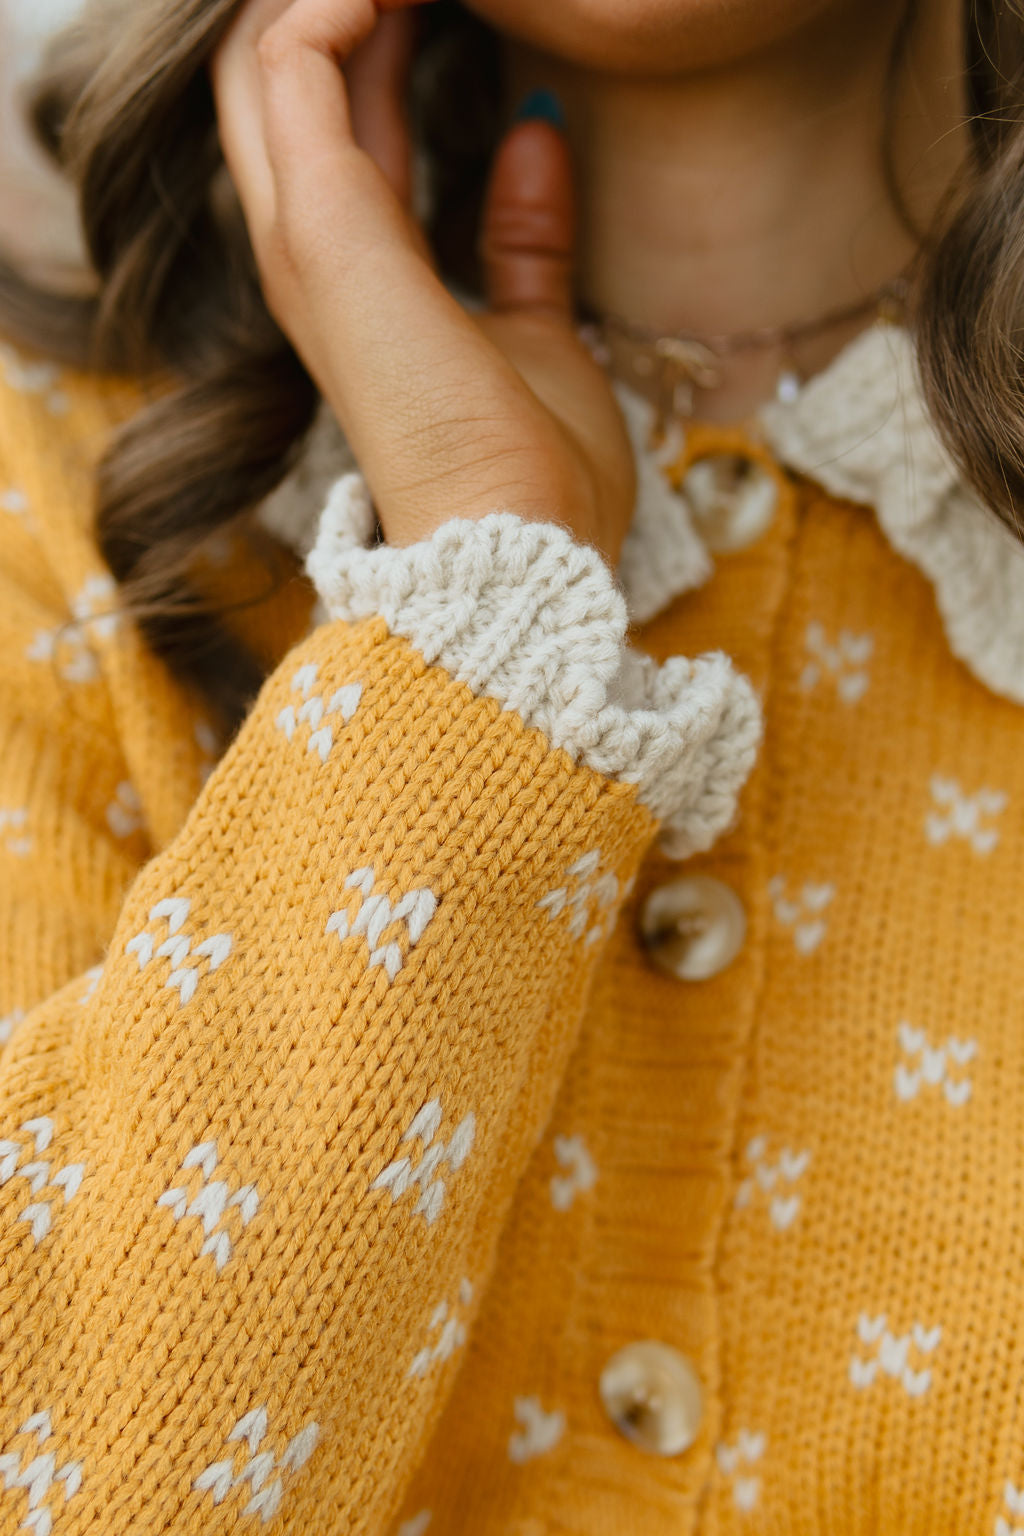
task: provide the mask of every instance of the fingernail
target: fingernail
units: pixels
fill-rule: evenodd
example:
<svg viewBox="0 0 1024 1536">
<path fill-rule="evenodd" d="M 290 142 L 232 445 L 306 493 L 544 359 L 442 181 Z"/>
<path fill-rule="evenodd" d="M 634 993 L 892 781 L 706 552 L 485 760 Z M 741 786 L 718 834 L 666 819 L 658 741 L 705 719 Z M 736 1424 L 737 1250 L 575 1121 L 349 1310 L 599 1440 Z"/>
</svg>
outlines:
<svg viewBox="0 0 1024 1536">
<path fill-rule="evenodd" d="M 530 91 L 520 103 L 514 115 L 513 121 L 540 120 L 548 122 L 561 131 L 566 127 L 565 111 L 559 98 L 551 89 L 541 87 Z"/>
</svg>

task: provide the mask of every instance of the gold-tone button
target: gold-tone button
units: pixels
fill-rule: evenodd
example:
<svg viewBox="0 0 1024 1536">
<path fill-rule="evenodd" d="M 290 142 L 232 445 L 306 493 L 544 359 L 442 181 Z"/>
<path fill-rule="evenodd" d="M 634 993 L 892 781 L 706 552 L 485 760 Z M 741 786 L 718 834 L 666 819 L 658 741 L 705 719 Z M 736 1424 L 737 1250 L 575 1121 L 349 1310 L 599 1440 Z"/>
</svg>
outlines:
<svg viewBox="0 0 1024 1536">
<path fill-rule="evenodd" d="M 729 453 L 708 456 L 693 462 L 683 477 L 680 489 L 689 504 L 696 528 L 709 550 L 720 553 L 735 551 L 753 543 L 764 533 L 774 517 L 779 495 L 778 483 L 766 467 L 741 454 Z"/>
<path fill-rule="evenodd" d="M 705 875 L 694 875 L 657 887 L 646 899 L 639 917 L 640 932 L 651 960 L 662 969 L 678 979 L 689 981 L 706 980 L 722 971 L 736 958 L 744 943 L 747 925 L 745 910 L 736 893 L 720 880 Z"/>
<path fill-rule="evenodd" d="M 608 1417 L 619 1431 L 645 1452 L 663 1456 L 677 1456 L 689 1448 L 697 1437 L 703 1414 L 703 1395 L 699 1379 L 690 1362 L 676 1350 L 661 1342 L 649 1340 L 629 1344 L 609 1360 L 601 1374 L 599 1390 Z"/>
</svg>

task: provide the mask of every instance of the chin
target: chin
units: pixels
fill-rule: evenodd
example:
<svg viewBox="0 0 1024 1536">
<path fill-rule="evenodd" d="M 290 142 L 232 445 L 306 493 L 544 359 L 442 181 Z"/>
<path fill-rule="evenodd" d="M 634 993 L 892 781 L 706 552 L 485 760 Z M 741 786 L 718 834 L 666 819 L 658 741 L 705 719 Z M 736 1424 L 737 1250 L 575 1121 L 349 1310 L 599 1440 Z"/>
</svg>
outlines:
<svg viewBox="0 0 1024 1536">
<path fill-rule="evenodd" d="M 506 36 L 576 65 L 610 72 L 664 75 L 723 65 L 780 40 L 826 10 L 838 8 L 836 0 L 466 0 L 467 7 Z"/>
</svg>

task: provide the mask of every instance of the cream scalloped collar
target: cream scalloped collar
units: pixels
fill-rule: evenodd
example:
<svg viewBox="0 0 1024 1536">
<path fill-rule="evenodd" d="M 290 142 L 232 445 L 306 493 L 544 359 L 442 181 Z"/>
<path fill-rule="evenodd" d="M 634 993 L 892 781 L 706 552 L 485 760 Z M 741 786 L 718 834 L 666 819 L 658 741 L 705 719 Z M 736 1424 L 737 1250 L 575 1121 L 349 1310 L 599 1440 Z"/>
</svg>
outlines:
<svg viewBox="0 0 1024 1536">
<path fill-rule="evenodd" d="M 952 652 L 990 689 L 1018 703 L 1024 703 L 1024 545 L 964 484 L 927 414 L 918 379 L 913 341 L 905 329 L 878 323 L 855 340 L 824 373 L 807 383 L 792 406 L 772 405 L 761 414 L 766 436 L 781 461 L 819 482 L 830 493 L 870 505 L 891 545 L 931 580 Z"/>
<path fill-rule="evenodd" d="M 855 339 L 828 368 L 807 383 L 792 403 L 773 403 L 761 412 L 760 428 L 781 463 L 812 478 L 830 493 L 874 508 L 879 525 L 895 549 L 931 580 L 952 651 L 992 691 L 1024 704 L 1024 545 L 966 489 L 927 415 L 917 377 L 913 343 L 905 329 L 878 322 Z M 713 563 L 695 530 L 685 499 L 668 485 L 659 456 L 647 447 L 652 408 L 626 386 L 616 386 L 637 458 L 638 490 L 635 517 L 623 549 L 618 575 L 632 619 L 642 623 L 709 577 Z M 261 523 L 304 556 L 311 546 L 330 484 L 355 465 L 333 415 L 323 406 L 296 468 L 258 510 Z"/>
</svg>

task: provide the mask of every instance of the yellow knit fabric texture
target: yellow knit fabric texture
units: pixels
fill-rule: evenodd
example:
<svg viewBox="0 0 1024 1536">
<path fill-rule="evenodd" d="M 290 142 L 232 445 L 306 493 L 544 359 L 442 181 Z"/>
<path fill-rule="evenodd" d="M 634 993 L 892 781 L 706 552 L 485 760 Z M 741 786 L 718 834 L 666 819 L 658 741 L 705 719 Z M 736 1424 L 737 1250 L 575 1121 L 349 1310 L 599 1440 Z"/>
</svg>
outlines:
<svg viewBox="0 0 1024 1536">
<path fill-rule="evenodd" d="M 201 708 L 143 647 L 117 606 L 90 532 L 90 465 L 135 392 L 5 356 L 0 392 L 0 1198 L 0 1534 L 284 1532 L 313 1536 L 650 1536 L 1011 1530 L 1024 1519 L 1020 1179 L 1024 1154 L 1018 863 L 1024 803 L 1019 710 L 988 693 L 949 655 L 928 583 L 889 550 L 869 514 L 783 476 L 773 527 L 636 637 L 655 657 L 725 648 L 763 694 L 766 743 L 734 829 L 711 854 L 680 867 L 653 851 L 656 826 L 631 789 L 573 764 L 515 716 L 430 667 L 380 620 L 306 630 L 311 594 L 298 578 L 250 620 L 279 662 L 241 733 L 220 761 Z M 647 1456 L 609 1424 L 596 1385 L 608 1356 L 638 1337 L 669 1342 L 696 1365 L 707 1404 L 699 1442 L 676 1459 Z M 635 921 L 647 893 L 698 868 L 727 882 L 744 902 L 749 932 L 738 960 L 706 983 L 679 983 L 650 966 Z M 598 871 L 615 885 L 596 944 L 543 899 L 557 888 L 580 894 Z M 691 434 L 688 456 L 730 445 L 728 433 Z"/>
</svg>

